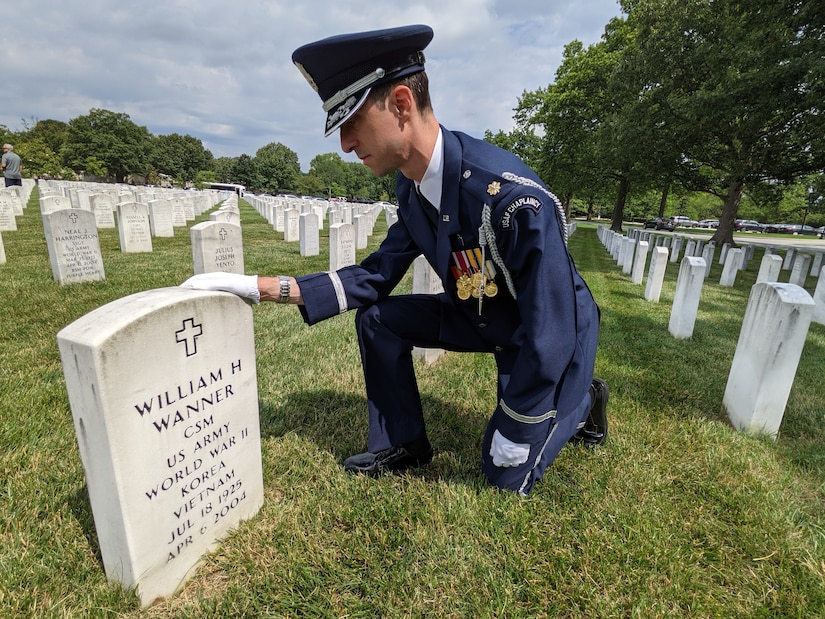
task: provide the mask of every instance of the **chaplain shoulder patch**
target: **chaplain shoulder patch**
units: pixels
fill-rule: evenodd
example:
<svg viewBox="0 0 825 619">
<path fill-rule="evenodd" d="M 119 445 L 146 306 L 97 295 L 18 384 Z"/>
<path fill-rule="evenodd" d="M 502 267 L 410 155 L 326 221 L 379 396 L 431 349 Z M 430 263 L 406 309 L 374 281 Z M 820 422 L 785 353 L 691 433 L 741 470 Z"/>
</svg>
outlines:
<svg viewBox="0 0 825 619">
<path fill-rule="evenodd" d="M 520 196 L 514 199 L 505 209 L 500 221 L 500 228 L 503 230 L 512 229 L 512 218 L 516 212 L 524 208 L 530 208 L 534 213 L 538 213 L 542 206 L 541 200 L 534 196 L 526 195 L 528 196 Z"/>
</svg>

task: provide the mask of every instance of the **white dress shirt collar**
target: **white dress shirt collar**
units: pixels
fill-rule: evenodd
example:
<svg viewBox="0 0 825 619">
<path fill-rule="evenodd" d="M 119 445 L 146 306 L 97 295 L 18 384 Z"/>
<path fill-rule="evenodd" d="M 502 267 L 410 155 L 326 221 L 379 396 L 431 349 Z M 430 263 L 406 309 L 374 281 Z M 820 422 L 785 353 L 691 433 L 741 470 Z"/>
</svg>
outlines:
<svg viewBox="0 0 825 619">
<path fill-rule="evenodd" d="M 417 188 L 422 195 L 438 210 L 440 209 L 442 195 L 443 175 L 443 141 L 441 128 L 439 126 L 439 131 L 427 169 L 420 183 L 417 184 Z"/>
</svg>

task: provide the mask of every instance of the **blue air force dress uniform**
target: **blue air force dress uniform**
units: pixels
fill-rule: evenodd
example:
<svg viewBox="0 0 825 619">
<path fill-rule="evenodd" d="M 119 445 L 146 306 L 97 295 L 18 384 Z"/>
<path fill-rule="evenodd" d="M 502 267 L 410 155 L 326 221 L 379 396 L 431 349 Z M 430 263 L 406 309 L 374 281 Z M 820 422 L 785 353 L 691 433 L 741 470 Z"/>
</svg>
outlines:
<svg viewBox="0 0 825 619">
<path fill-rule="evenodd" d="M 304 302 L 300 312 L 309 325 L 354 308 L 369 406 L 368 451 L 375 453 L 401 444 L 423 451 L 421 461 L 428 461 L 430 450 L 411 355 L 412 346 L 493 353 L 498 368 L 498 402 L 482 442 L 482 470 L 493 485 L 526 493 L 589 416 L 600 311 L 567 251 L 566 225 L 559 201 L 518 157 L 488 143 L 441 127 L 443 178 L 441 203 L 437 213 L 419 194 L 413 181 L 397 174 L 398 219 L 378 249 L 358 265 L 297 278 Z M 423 49 L 433 37 L 427 26 L 409 27 L 334 37 L 297 49 L 292 58 L 321 96 L 328 115 L 326 134 L 333 132 L 360 107 L 374 85 L 423 69 Z M 392 295 L 394 289 L 419 254 L 423 254 L 442 280 L 445 292 L 439 295 Z M 519 466 L 496 466 L 489 451 L 496 432 L 515 444 L 529 447 L 529 455 Z"/>
</svg>

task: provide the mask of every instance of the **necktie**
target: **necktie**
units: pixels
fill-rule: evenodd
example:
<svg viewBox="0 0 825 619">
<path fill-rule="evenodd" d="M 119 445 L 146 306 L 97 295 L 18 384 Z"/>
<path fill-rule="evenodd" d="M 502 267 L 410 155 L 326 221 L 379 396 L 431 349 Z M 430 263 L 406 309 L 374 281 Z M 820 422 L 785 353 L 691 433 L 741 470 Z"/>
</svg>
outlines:
<svg viewBox="0 0 825 619">
<path fill-rule="evenodd" d="M 420 201 L 422 208 L 430 221 L 434 230 L 437 230 L 438 222 L 438 211 L 433 205 L 420 191 L 418 187 L 416 187 L 416 192 Z"/>
</svg>

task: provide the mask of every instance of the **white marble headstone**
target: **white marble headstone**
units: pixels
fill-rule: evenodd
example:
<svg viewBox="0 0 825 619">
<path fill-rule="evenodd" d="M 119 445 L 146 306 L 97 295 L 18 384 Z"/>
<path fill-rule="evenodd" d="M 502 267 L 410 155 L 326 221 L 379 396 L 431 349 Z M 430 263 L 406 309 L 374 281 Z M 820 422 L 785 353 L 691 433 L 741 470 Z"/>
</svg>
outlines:
<svg viewBox="0 0 825 619">
<path fill-rule="evenodd" d="M 812 320 L 817 323 L 825 325 L 825 265 L 819 269 L 818 280 L 813 297 L 815 304 Z"/>
<path fill-rule="evenodd" d="M 284 212 L 284 241 L 293 242 L 300 241 L 300 233 L 299 224 L 301 212 L 297 209 L 289 209 Z"/>
<path fill-rule="evenodd" d="M 24 205 L 23 200 L 19 186 L 11 186 L 6 188 L 0 189 L 0 201 L 11 203 L 12 210 L 15 216 L 22 216 L 24 213 Z"/>
<path fill-rule="evenodd" d="M 122 202 L 117 205 L 118 228 L 121 252 L 128 253 L 152 252 L 151 228 L 149 218 L 148 205 L 135 202 Z"/>
<path fill-rule="evenodd" d="M 669 332 L 677 339 L 685 339 L 692 336 L 694 328 L 707 266 L 704 259 L 700 257 L 686 255 L 682 260 L 675 290 L 669 323 Z"/>
<path fill-rule="evenodd" d="M 150 222 L 151 234 L 154 237 L 174 237 L 174 232 L 172 212 L 172 206 L 167 200 L 159 199 L 155 199 L 147 201 Z"/>
<path fill-rule="evenodd" d="M 103 193 L 89 195 L 89 201 L 91 205 L 91 209 L 95 216 L 96 224 L 99 229 L 103 228 L 108 229 L 116 227 L 114 215 L 114 201 L 110 194 Z"/>
<path fill-rule="evenodd" d="M 301 214 L 299 221 L 299 250 L 301 256 L 312 256 L 319 255 L 320 251 L 320 238 L 319 223 L 322 219 L 314 212 Z"/>
<path fill-rule="evenodd" d="M 645 288 L 645 299 L 652 302 L 658 303 L 661 295 L 668 257 L 669 250 L 665 247 L 655 247 L 652 253 L 651 258 L 647 281 Z"/>
<path fill-rule="evenodd" d="M 203 556 L 239 522 L 256 514 L 263 503 L 263 491 L 257 386 L 252 309 L 235 295 L 178 288 L 164 288 L 138 293 L 104 305 L 63 328 L 57 336 L 74 424 L 104 566 L 108 579 L 136 588 L 144 606 L 181 588 Z"/>
<path fill-rule="evenodd" d="M 442 282 L 437 273 L 423 255 L 417 257 L 413 264 L 413 275 L 412 294 L 439 294 L 444 291 Z M 414 358 L 418 358 L 428 365 L 436 361 L 445 351 L 439 348 L 429 348 L 413 347 L 412 353 Z"/>
<path fill-rule="evenodd" d="M 244 262 L 242 232 L 240 225 L 215 221 L 205 221 L 190 227 L 190 235 L 193 257 L 193 269 L 195 274 L 220 271 L 230 273 L 244 274 Z"/>
<path fill-rule="evenodd" d="M 64 196 L 52 195 L 45 195 L 40 198 L 40 207 L 43 214 L 65 209 L 71 209 L 72 205 L 70 199 Z"/>
<path fill-rule="evenodd" d="M 14 210 L 13 199 L 11 194 L 7 192 L 0 192 L 0 231 L 17 231 L 15 208 Z"/>
<path fill-rule="evenodd" d="M 82 282 L 105 280 L 104 268 L 94 214 L 81 209 L 64 209 L 42 215 L 45 236 L 54 279 L 62 285 Z"/>
<path fill-rule="evenodd" d="M 723 399 L 723 404 L 733 425 L 737 428 L 776 437 L 782 420 L 806 338 L 814 309 L 814 301 L 804 289 L 796 285 L 771 282 L 766 282 L 753 285 L 749 298 Z"/>
<path fill-rule="evenodd" d="M 329 230 L 330 254 L 330 270 L 333 271 L 343 267 L 355 264 L 356 254 L 355 246 L 354 229 L 352 224 L 338 223 L 330 226 Z"/>
<path fill-rule="evenodd" d="M 782 268 L 783 260 L 781 256 L 766 251 L 761 262 L 759 271 L 757 276 L 756 283 L 769 282 L 775 282 L 777 281 Z"/>
</svg>

